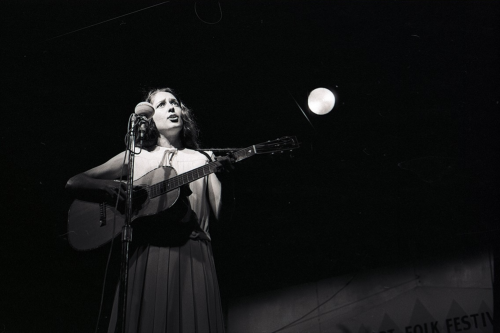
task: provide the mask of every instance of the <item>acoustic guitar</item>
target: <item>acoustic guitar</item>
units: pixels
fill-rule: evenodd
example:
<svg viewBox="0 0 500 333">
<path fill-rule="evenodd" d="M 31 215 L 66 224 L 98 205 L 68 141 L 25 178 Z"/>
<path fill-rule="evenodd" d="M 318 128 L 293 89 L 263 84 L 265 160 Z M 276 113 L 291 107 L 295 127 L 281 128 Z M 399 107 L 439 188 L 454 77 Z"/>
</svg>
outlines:
<svg viewBox="0 0 500 333">
<path fill-rule="evenodd" d="M 135 189 L 132 194 L 132 201 L 133 213 L 131 217 L 132 224 L 160 218 L 172 208 L 179 197 L 181 186 L 220 170 L 220 162 L 211 162 L 203 166 L 178 175 L 174 168 L 166 166 L 160 167 L 149 172 L 134 182 Z M 124 209 L 118 209 L 104 202 L 99 203 L 85 201 L 77 199 L 71 204 L 68 215 L 68 239 L 71 246 L 75 249 L 80 251 L 95 249 L 106 244 L 120 234 L 125 223 L 125 216 Z M 233 153 L 235 163 L 257 154 L 268 154 L 292 150 L 299 147 L 296 137 L 283 137 L 278 139 L 250 146 Z"/>
</svg>

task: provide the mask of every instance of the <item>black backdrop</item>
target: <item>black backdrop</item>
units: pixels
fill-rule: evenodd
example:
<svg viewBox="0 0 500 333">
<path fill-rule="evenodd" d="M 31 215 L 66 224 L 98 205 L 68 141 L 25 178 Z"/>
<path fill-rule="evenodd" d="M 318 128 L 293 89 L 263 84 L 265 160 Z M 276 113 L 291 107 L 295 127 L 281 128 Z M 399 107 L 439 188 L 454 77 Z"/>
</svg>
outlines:
<svg viewBox="0 0 500 333">
<path fill-rule="evenodd" d="M 169 86 L 178 90 L 188 105 L 194 109 L 201 128 L 203 147 L 242 147 L 286 135 L 297 135 L 303 146 L 292 154 L 258 156 L 238 164 L 228 180 L 234 187 L 233 219 L 212 225 L 213 242 L 223 299 L 246 295 L 382 265 L 390 265 L 448 253 L 459 253 L 472 248 L 491 248 L 495 242 L 498 217 L 495 158 L 498 154 L 498 4 L 492 1 L 198 1 L 172 1 L 162 4 L 151 0 L 110 2 L 4 1 L 0 4 L 3 108 L 2 144 L 3 210 L 1 241 L 0 331 L 84 331 L 92 330 L 97 314 L 108 247 L 85 253 L 71 251 L 64 236 L 67 210 L 72 201 L 63 190 L 68 177 L 104 162 L 122 149 L 127 119 L 149 86 Z M 316 86 L 333 89 L 338 101 L 330 114 L 319 117 L 307 111 L 307 94 Z"/>
</svg>

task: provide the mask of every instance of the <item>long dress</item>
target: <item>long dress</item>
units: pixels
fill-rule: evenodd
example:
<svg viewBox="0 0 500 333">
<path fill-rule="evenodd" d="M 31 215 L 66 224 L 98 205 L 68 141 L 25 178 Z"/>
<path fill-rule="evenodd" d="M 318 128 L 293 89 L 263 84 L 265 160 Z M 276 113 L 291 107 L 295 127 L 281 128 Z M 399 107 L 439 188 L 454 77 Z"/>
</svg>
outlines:
<svg viewBox="0 0 500 333">
<path fill-rule="evenodd" d="M 165 242 L 159 245 L 139 240 L 139 244 L 130 257 L 127 305 L 126 332 L 225 332 L 218 284 L 213 257 L 208 226 L 211 207 L 207 193 L 208 188 L 217 188 L 218 178 L 212 174 L 188 184 L 192 193 L 186 198 L 191 210 L 182 221 L 166 231 Z M 157 146 L 152 152 L 144 151 L 135 156 L 134 180 L 159 166 L 170 165 L 180 174 L 208 163 L 207 157 L 198 152 L 189 149 L 177 150 Z M 118 286 L 111 314 L 108 332 L 114 332 L 117 320 L 119 287 Z M 156 239 L 164 230 L 158 232 L 154 231 Z M 220 192 L 214 196 L 220 199 Z M 133 243 L 136 235 L 134 228 Z"/>
</svg>

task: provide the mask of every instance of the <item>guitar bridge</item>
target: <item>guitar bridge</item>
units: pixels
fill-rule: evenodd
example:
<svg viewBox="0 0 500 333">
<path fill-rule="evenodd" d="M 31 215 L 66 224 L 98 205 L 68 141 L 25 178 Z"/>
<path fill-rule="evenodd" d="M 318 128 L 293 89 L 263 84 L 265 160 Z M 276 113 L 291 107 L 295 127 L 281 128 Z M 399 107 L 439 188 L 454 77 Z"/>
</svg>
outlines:
<svg viewBox="0 0 500 333">
<path fill-rule="evenodd" d="M 106 203 L 104 202 L 99 204 L 99 215 L 100 227 L 106 226 Z"/>
</svg>

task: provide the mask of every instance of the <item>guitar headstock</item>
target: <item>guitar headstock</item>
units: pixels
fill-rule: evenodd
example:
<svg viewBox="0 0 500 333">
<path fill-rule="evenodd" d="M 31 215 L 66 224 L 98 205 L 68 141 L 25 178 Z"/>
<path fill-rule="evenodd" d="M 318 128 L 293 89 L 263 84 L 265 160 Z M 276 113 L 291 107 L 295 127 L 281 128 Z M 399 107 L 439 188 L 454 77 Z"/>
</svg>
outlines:
<svg viewBox="0 0 500 333">
<path fill-rule="evenodd" d="M 256 154 L 270 154 L 287 151 L 290 151 L 299 147 L 299 143 L 295 137 L 286 136 L 275 140 L 271 140 L 266 142 L 254 145 L 237 151 L 233 153 L 233 158 L 234 156 L 236 162 L 240 161 Z"/>
<path fill-rule="evenodd" d="M 282 152 L 286 151 L 290 151 L 294 149 L 299 148 L 299 143 L 296 137 L 292 136 L 286 136 L 278 139 L 272 140 L 262 143 L 253 146 L 256 154 L 265 154 Z"/>
</svg>

